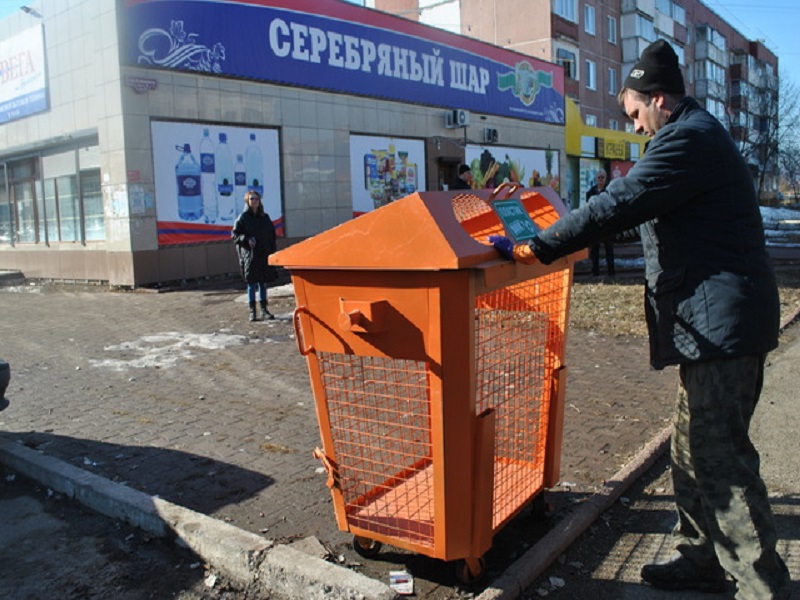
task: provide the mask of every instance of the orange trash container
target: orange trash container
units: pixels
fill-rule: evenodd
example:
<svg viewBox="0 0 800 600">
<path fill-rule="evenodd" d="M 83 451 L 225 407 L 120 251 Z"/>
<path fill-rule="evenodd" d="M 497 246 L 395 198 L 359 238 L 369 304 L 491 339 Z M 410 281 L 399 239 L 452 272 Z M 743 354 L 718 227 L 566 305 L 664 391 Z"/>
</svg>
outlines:
<svg viewBox="0 0 800 600">
<path fill-rule="evenodd" d="M 459 578 L 468 583 L 483 574 L 483 557 L 497 531 L 559 479 L 565 381 L 564 355 L 569 295 L 576 254 L 549 265 L 523 265 L 500 259 L 486 238 L 505 231 L 492 203 L 516 199 L 536 224 L 543 229 L 567 210 L 551 188 L 500 187 L 496 190 L 415 193 L 278 252 L 269 261 L 289 269 L 296 298 L 294 321 L 299 351 L 306 356 L 323 446 L 313 452 L 326 466 L 338 528 L 354 535 L 354 548 L 365 557 L 376 553 L 383 543 L 447 561 L 457 560 Z"/>
</svg>

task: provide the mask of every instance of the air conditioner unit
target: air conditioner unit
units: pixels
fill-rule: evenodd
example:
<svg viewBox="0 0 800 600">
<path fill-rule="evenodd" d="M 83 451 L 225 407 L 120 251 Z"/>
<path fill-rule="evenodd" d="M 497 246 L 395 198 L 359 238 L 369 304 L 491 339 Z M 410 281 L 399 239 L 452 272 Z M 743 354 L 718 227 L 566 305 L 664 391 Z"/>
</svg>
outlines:
<svg viewBox="0 0 800 600">
<path fill-rule="evenodd" d="M 493 128 L 484 128 L 484 143 L 497 143 L 499 138 L 498 130 Z"/>
<path fill-rule="evenodd" d="M 469 112 L 461 109 L 457 109 L 445 112 L 445 128 L 452 128 L 461 127 L 469 125 Z"/>
</svg>

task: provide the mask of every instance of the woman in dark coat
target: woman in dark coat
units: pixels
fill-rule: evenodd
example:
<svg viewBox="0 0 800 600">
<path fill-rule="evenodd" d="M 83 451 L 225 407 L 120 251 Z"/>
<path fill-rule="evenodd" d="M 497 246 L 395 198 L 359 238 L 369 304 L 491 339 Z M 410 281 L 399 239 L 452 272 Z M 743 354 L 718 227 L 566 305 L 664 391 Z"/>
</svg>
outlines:
<svg viewBox="0 0 800 600">
<path fill-rule="evenodd" d="M 275 279 L 275 269 L 267 264 L 268 256 L 276 250 L 276 235 L 274 226 L 270 217 L 264 210 L 260 195 L 254 191 L 248 191 L 245 195 L 246 208 L 236 220 L 231 234 L 237 249 L 242 275 L 247 285 L 250 311 L 250 321 L 256 321 L 256 290 L 258 290 L 263 319 L 275 319 L 267 309 L 267 300 L 266 283 Z"/>
</svg>

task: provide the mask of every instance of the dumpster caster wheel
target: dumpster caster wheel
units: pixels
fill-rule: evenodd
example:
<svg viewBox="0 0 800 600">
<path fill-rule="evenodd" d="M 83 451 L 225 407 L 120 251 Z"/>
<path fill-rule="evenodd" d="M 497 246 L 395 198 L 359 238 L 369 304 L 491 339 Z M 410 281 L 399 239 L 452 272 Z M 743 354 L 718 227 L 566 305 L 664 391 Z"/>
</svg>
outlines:
<svg viewBox="0 0 800 600">
<path fill-rule="evenodd" d="M 549 507 L 545 499 L 544 493 L 540 493 L 532 500 L 530 513 L 531 517 L 534 522 L 542 522 L 547 520 Z"/>
<path fill-rule="evenodd" d="M 356 553 L 365 558 L 371 558 L 377 555 L 380 551 L 382 547 L 382 543 L 365 537 L 358 536 L 354 536 L 353 541 L 353 548 L 356 552 Z"/>
<path fill-rule="evenodd" d="M 456 560 L 456 578 L 462 583 L 468 585 L 473 585 L 482 579 L 485 573 L 485 562 L 483 558 L 471 558 Z"/>
</svg>

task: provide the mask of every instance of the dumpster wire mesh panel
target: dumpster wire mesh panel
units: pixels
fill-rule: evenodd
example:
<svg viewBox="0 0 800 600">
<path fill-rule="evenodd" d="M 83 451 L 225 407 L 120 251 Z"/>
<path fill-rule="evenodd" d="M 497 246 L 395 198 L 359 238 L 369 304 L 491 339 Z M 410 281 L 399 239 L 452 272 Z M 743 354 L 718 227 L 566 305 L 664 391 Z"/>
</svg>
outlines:
<svg viewBox="0 0 800 600">
<path fill-rule="evenodd" d="M 424 361 L 318 352 L 318 360 L 348 526 L 402 540 L 426 548 L 434 548 L 435 525 L 431 419 L 429 375 Z M 562 364 L 568 272 L 557 272 L 475 297 L 475 339 L 476 415 L 490 408 L 496 411 L 493 493 L 493 529 L 501 527 L 543 488 L 549 412 L 554 370 Z"/>
<path fill-rule="evenodd" d="M 320 352 L 318 358 L 329 415 L 331 431 L 347 518 L 349 525 L 432 548 L 434 541 L 433 475 L 429 388 L 425 362 L 418 361 Z"/>
<path fill-rule="evenodd" d="M 561 365 L 564 342 L 563 325 L 565 320 L 568 277 L 558 272 L 478 296 L 476 300 L 476 389 L 477 413 L 493 407 L 496 416 L 494 470 L 493 526 L 496 530 L 542 490 L 543 485 L 550 402 L 553 388 L 553 370 Z"/>
</svg>

